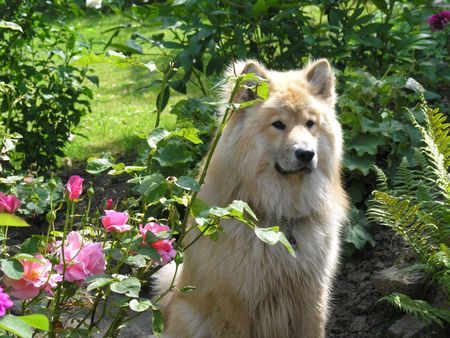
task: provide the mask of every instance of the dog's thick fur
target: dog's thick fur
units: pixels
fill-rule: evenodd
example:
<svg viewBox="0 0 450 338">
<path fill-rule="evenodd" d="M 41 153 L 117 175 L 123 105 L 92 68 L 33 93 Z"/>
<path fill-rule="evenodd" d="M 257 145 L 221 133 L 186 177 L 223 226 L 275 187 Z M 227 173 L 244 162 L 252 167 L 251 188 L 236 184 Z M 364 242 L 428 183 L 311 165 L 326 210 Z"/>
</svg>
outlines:
<svg viewBox="0 0 450 338">
<path fill-rule="evenodd" d="M 292 257 L 281 244 L 271 246 L 259 240 L 248 226 L 233 220 L 222 221 L 224 231 L 216 242 L 204 237 L 185 253 L 183 268 L 177 279 L 177 287 L 191 285 L 197 287 L 193 293 L 171 293 L 165 304 L 164 313 L 166 320 L 165 337 L 296 337 L 315 338 L 324 337 L 330 291 L 339 253 L 339 233 L 346 216 L 347 199 L 341 184 L 342 134 L 334 109 L 336 99 L 334 74 L 328 62 L 323 59 L 310 64 L 301 70 L 282 72 L 268 70 L 256 61 L 237 62 L 229 71 L 239 74 L 252 72 L 268 80 L 270 92 L 268 100 L 239 111 L 234 112 L 224 131 L 212 160 L 199 197 L 209 205 L 225 206 L 235 199 L 246 201 L 258 215 L 260 227 L 279 226 L 296 248 L 297 258 Z M 159 277 L 159 288 L 163 289 L 172 277 L 169 265 Z M 235 99 L 240 102 L 254 98 L 254 93 L 242 88 Z M 305 161 L 301 155 L 303 151 L 313 152 L 313 158 Z M 188 237 L 195 238 L 199 232 L 191 231 Z M 230 87 L 224 91 L 229 98 L 231 91 Z"/>
</svg>

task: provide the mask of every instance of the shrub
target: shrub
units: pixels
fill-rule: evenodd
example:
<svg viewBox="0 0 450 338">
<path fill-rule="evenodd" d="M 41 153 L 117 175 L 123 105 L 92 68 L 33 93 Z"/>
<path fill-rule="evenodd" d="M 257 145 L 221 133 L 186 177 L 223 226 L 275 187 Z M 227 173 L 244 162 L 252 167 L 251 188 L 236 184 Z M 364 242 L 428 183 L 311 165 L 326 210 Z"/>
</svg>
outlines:
<svg viewBox="0 0 450 338">
<path fill-rule="evenodd" d="M 87 78 L 95 82 L 96 78 L 87 76 L 87 69 L 74 67 L 70 62 L 86 47 L 76 42 L 77 32 L 64 23 L 66 13 L 65 2 L 56 1 L 49 9 L 38 0 L 17 1 L 7 0 L 0 4 L 3 21 L 0 30 L 0 81 L 9 87 L 10 91 L 0 91 L 0 114 L 6 122 L 7 129 L 26 136 L 17 143 L 14 166 L 26 168 L 35 163 L 39 171 L 46 172 L 56 164 L 56 156 L 64 156 L 62 149 L 69 138 L 72 129 L 80 123 L 80 118 L 90 110 L 89 98 L 93 98 L 91 91 L 85 84 Z"/>
</svg>

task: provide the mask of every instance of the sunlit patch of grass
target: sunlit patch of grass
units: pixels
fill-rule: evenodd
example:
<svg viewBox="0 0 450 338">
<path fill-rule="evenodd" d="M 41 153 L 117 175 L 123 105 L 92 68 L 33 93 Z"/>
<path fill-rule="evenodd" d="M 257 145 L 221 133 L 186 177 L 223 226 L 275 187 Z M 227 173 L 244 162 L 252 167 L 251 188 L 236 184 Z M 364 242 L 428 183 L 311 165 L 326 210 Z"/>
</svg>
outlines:
<svg viewBox="0 0 450 338">
<path fill-rule="evenodd" d="M 155 124 L 155 104 L 157 95 L 160 89 L 160 84 L 151 85 L 153 81 L 162 77 L 158 72 L 150 73 L 147 69 L 138 67 L 122 68 L 107 64 L 96 64 L 91 66 L 92 70 L 91 74 L 99 77 L 99 87 L 90 85 L 93 91 L 93 97 L 91 101 L 92 113 L 85 115 L 74 133 L 75 137 L 66 145 L 65 155 L 73 160 L 83 160 L 90 156 L 95 155 L 103 151 L 109 151 L 115 154 L 125 154 L 134 150 L 144 141 L 136 135 L 149 133 Z M 117 25 L 127 23 L 128 19 L 121 15 L 112 14 L 108 15 L 97 14 L 76 19 L 71 24 L 78 28 L 81 35 L 79 39 L 91 40 L 95 52 L 102 52 L 104 44 L 111 36 L 111 32 L 103 33 L 108 29 Z M 144 46 L 144 55 L 137 56 L 144 62 L 153 61 L 160 67 L 167 64 L 170 60 L 170 56 L 164 56 L 157 50 L 148 46 Z M 173 128 L 176 121 L 176 117 L 167 113 L 172 105 L 178 101 L 182 96 L 172 90 L 171 98 L 161 118 L 161 126 L 168 128 Z M 124 43 L 137 28 L 129 28 L 122 30 L 113 42 Z M 160 32 L 147 28 L 138 30 L 141 34 L 149 35 Z"/>
</svg>

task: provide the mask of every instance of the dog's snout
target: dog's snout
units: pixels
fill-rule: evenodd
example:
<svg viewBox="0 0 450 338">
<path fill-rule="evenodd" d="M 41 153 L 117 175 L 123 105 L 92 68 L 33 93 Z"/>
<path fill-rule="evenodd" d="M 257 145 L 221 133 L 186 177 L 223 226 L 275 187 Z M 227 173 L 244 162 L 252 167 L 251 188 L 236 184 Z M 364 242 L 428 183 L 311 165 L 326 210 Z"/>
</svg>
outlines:
<svg viewBox="0 0 450 338">
<path fill-rule="evenodd" d="M 301 149 L 298 149 L 295 151 L 295 155 L 298 160 L 304 163 L 308 163 L 311 162 L 314 157 L 315 154 L 314 151 Z"/>
</svg>

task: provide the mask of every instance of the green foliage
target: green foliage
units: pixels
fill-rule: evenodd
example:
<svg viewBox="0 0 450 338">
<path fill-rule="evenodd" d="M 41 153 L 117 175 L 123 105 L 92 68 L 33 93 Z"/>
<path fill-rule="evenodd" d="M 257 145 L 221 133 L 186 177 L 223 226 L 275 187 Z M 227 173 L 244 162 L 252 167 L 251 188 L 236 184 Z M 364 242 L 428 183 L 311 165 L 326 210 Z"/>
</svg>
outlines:
<svg viewBox="0 0 450 338">
<path fill-rule="evenodd" d="M 84 83 L 89 79 L 95 81 L 95 78 L 88 76 L 86 68 L 78 68 L 70 64 L 87 46 L 76 42 L 77 32 L 64 23 L 66 10 L 64 2 L 56 1 L 50 6 L 50 10 L 42 6 L 42 2 L 37 0 L 19 1 L 6 0 L 0 4 L 0 10 L 4 19 L 10 22 L 8 29 L 0 29 L 0 82 L 9 86 L 9 91 L 0 91 L 0 115 L 5 122 L 6 130 L 27 136 L 17 142 L 16 153 L 13 159 L 15 167 L 28 167 L 35 162 L 39 170 L 48 173 L 48 169 L 55 166 L 57 156 L 64 156 L 62 149 L 69 138 L 72 130 L 80 121 L 81 117 L 91 110 L 88 99 L 92 97 L 92 92 Z M 10 30 L 12 24 L 19 25 L 21 29 Z M 51 23 L 50 16 L 59 20 Z"/>
<path fill-rule="evenodd" d="M 449 278 L 450 274 L 450 252 L 448 248 L 450 244 L 450 213 L 448 207 L 450 200 L 450 180 L 448 172 L 450 137 L 448 133 L 449 124 L 438 109 L 431 109 L 424 102 L 421 106 L 424 122 L 422 126 L 410 111 L 410 118 L 413 126 L 420 132 L 421 140 L 419 148 L 416 152 L 413 161 L 408 161 L 405 157 L 400 165 L 392 189 L 388 191 L 386 180 L 378 169 L 378 176 L 383 191 L 374 191 L 368 214 L 369 218 L 393 229 L 412 247 L 421 263 L 425 264 L 426 270 L 449 292 L 450 288 Z M 402 295 L 394 294 L 384 299 L 409 313 L 430 319 L 442 325 L 442 320 L 450 323 L 450 311 L 442 309 L 435 309 L 425 302 L 418 300 L 412 300 Z"/>
</svg>

